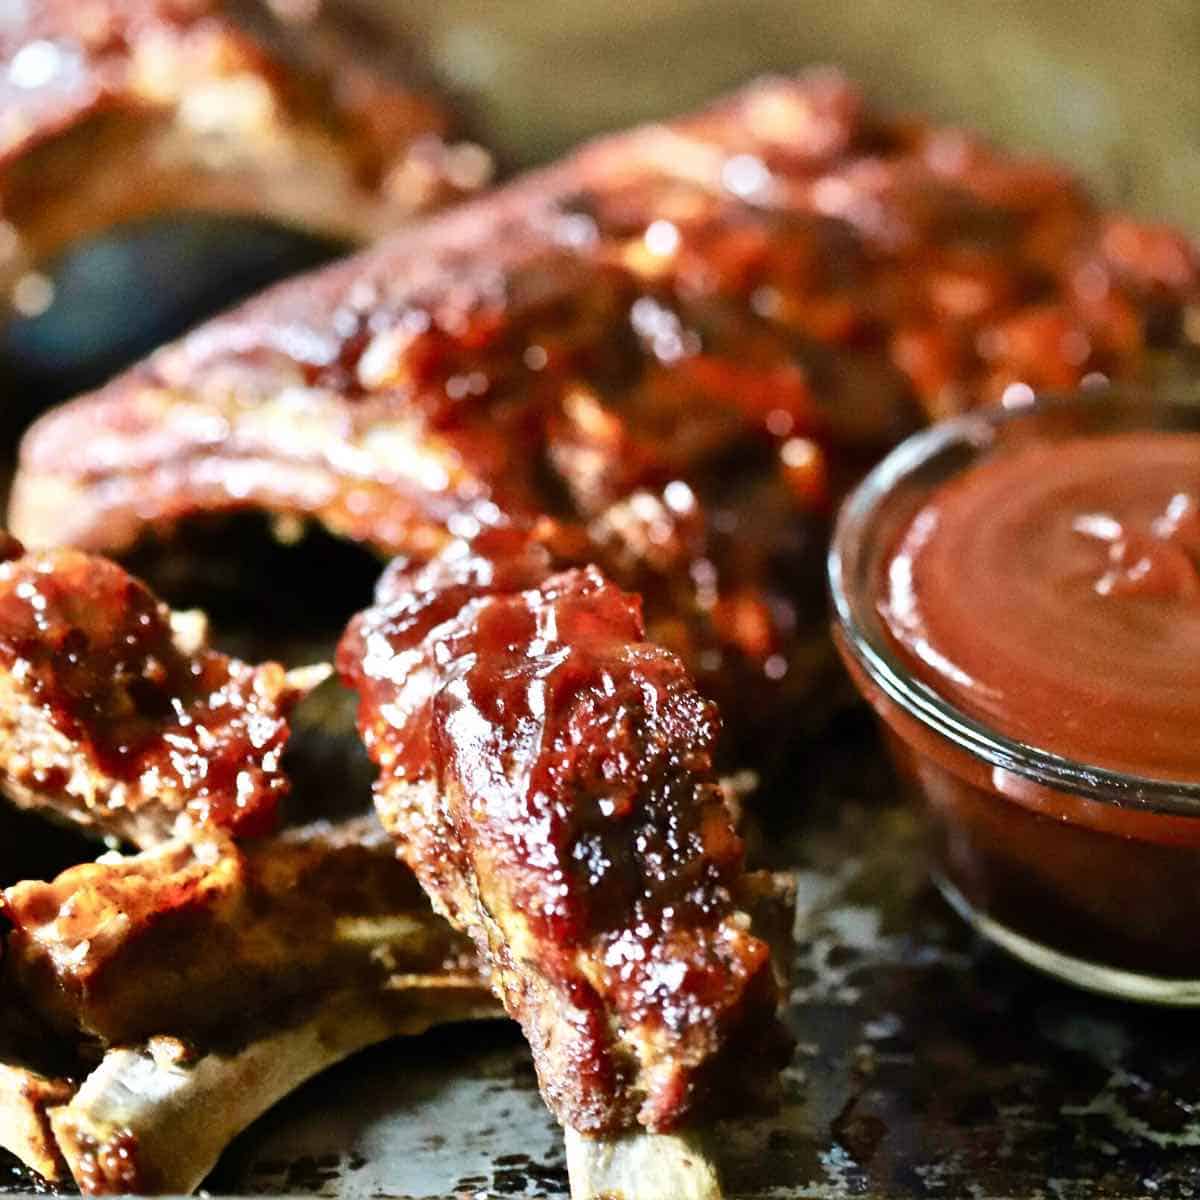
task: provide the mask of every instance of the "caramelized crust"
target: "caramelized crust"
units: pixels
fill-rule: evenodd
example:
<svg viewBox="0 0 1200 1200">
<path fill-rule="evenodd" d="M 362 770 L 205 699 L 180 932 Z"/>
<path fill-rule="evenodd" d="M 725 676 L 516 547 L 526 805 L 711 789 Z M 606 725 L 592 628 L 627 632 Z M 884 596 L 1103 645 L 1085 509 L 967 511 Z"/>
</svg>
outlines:
<svg viewBox="0 0 1200 1200">
<path fill-rule="evenodd" d="M 24 882 L 3 892 L 2 911 L 12 926 L 7 945 L 10 976 L 36 1010 L 63 1032 L 117 1044 L 168 1031 L 180 1037 L 222 1029 L 235 1020 L 241 1029 L 291 996 L 312 996 L 331 989 L 372 990 L 394 975 L 474 972 L 470 946 L 433 914 L 411 873 L 397 861 L 389 839 L 372 819 L 332 826 L 320 824 L 240 847 L 220 834 L 171 843 L 132 857 L 111 856 L 67 870 L 51 882 Z"/>
<path fill-rule="evenodd" d="M 778 711 L 778 691 L 811 691 L 828 659 L 820 565 L 830 504 L 864 464 L 921 419 L 1102 376 L 1143 377 L 1161 349 L 1184 344 L 1184 311 L 1197 294 L 1196 253 L 1183 236 L 1102 211 L 1060 167 L 1006 156 L 967 134 L 868 112 L 854 87 L 827 71 L 798 80 L 765 80 L 695 116 L 600 141 L 557 165 L 391 239 L 356 259 L 280 287 L 194 333 L 104 389 L 45 418 L 26 439 L 15 491 L 13 527 L 34 543 L 54 539 L 114 552 L 190 514 L 256 507 L 311 516 L 382 551 L 427 559 L 450 539 L 548 514 L 617 582 L 644 595 L 652 638 L 682 654 L 705 693 L 723 699 L 761 690 L 763 712 Z"/>
<path fill-rule="evenodd" d="M 339 651 L 339 670 L 361 696 L 360 724 L 370 753 L 379 766 L 378 809 L 437 908 L 474 938 L 500 997 L 531 1042 L 544 1098 L 562 1123 L 594 1134 L 643 1125 L 660 1132 L 697 1116 L 764 1102 L 788 1048 L 775 1014 L 776 988 L 767 945 L 749 928 L 742 847 L 711 766 L 718 718 L 674 655 L 646 641 L 639 602 L 589 567 L 551 575 L 542 549 L 506 534 L 492 534 L 473 547 L 457 542 L 426 567 L 392 567 L 380 585 L 378 604 L 355 620 Z"/>
<path fill-rule="evenodd" d="M 5 223 L 0 278 L 9 281 L 72 241 L 132 219 L 173 211 L 214 210 L 271 217 L 333 235 L 367 239 L 392 228 L 399 219 L 481 185 L 489 167 L 483 151 L 447 144 L 452 122 L 442 104 L 396 71 L 413 72 L 396 40 L 332 0 L 298 5 L 278 0 L 24 0 L 0 26 L 0 217 Z"/>
<path fill-rule="evenodd" d="M 0 566 L 0 788 L 21 807 L 45 809 L 97 832 L 147 845 L 169 838 L 181 822 L 219 826 L 239 836 L 259 836 L 274 827 L 277 807 L 288 786 L 279 761 L 288 736 L 286 714 L 301 692 L 279 664 L 251 666 L 211 650 L 204 643 L 201 618 L 174 615 L 141 584 L 112 562 L 67 549 L 11 557 Z"/>
</svg>

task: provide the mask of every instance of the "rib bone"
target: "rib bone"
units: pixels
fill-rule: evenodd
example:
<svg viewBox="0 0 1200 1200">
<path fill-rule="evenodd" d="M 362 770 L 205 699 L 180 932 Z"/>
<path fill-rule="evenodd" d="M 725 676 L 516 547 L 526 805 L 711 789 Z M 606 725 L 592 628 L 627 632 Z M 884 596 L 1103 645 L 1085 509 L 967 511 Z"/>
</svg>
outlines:
<svg viewBox="0 0 1200 1200">
<path fill-rule="evenodd" d="M 438 1024 L 498 1016 L 498 1007 L 475 975 L 443 973 L 400 978 L 392 987 L 375 992 L 349 991 L 334 994 L 280 1028 L 273 1028 L 229 1049 L 198 1050 L 172 1037 L 154 1037 L 138 1047 L 112 1049 L 70 1102 L 49 1112 L 50 1123 L 76 1183 L 85 1194 L 188 1194 L 200 1185 L 230 1141 L 260 1115 L 315 1074 L 369 1046 L 395 1036 L 419 1034 Z"/>
<path fill-rule="evenodd" d="M 330 825 L 322 822 L 243 846 L 213 832 L 127 857 L 113 855 L 66 871 L 50 883 L 24 882 L 3 894 L 9 921 L 6 982 L 16 987 L 13 1017 L 0 1031 L 0 1085 L 0 1119 L 6 1148 L 52 1181 L 63 1178 L 63 1156 L 83 1191 L 189 1191 L 204 1177 L 228 1140 L 276 1100 L 334 1061 L 393 1035 L 417 1033 L 436 1023 L 502 1015 L 464 941 L 437 917 L 372 817 Z M 44 1053 L 82 1039 L 109 1049 L 79 1090 L 24 1053 L 33 1045 Z M 54 1022 L 61 1036 L 28 1030 L 16 1014 L 31 1008 Z"/>
<path fill-rule="evenodd" d="M 67 1080 L 45 1075 L 31 1068 L 0 1062 L 0 1146 L 51 1183 L 61 1183 L 65 1177 L 64 1162 L 51 1128 L 47 1110 L 68 1103 L 75 1092 L 75 1085 Z"/>
<path fill-rule="evenodd" d="M 638 1132 L 614 1139 L 594 1139 L 567 1127 L 564 1134 L 572 1200 L 722 1200 L 722 1191 L 714 1161 L 698 1135 L 660 1135 Z"/>
</svg>

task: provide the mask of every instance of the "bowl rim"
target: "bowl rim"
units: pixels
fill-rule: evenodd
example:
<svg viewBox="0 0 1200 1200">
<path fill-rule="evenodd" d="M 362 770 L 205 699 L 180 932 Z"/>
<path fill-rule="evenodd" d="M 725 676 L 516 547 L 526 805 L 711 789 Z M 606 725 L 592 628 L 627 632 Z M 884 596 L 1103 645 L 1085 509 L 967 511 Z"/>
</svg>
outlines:
<svg viewBox="0 0 1200 1200">
<path fill-rule="evenodd" d="M 886 636 L 872 604 L 852 594 L 847 573 L 850 555 L 870 534 L 873 519 L 882 511 L 886 500 L 902 481 L 952 447 L 964 445 L 982 450 L 992 443 L 998 427 L 1044 413 L 1105 410 L 1115 415 L 1128 409 L 1128 416 L 1148 424 L 1149 413 L 1176 410 L 1194 412 L 1200 432 L 1200 387 L 1155 388 L 1108 386 L 1064 394 L 1047 393 L 1018 406 L 979 409 L 937 423 L 908 437 L 871 470 L 844 501 L 837 516 L 827 558 L 827 574 L 835 627 L 848 651 L 870 682 L 905 713 L 955 746 L 987 764 L 1057 791 L 1073 793 L 1104 804 L 1178 816 L 1200 817 L 1200 782 L 1180 781 L 1133 774 L 1076 760 L 1008 736 L 948 702 L 933 686 L 917 678 Z"/>
</svg>

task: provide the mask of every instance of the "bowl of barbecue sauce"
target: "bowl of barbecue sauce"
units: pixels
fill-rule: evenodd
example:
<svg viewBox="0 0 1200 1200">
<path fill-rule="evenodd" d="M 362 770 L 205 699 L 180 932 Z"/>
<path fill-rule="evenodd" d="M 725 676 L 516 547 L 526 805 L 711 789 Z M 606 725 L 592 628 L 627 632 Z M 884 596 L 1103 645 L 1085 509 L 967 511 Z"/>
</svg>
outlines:
<svg viewBox="0 0 1200 1200">
<path fill-rule="evenodd" d="M 1200 393 L 1165 396 L 1105 390 L 968 415 L 933 427 L 902 444 L 864 480 L 840 513 L 829 561 L 836 641 L 854 680 L 878 716 L 901 779 L 924 815 L 934 879 L 952 905 L 986 937 L 1027 962 L 1076 985 L 1135 1000 L 1200 1005 Z"/>
</svg>

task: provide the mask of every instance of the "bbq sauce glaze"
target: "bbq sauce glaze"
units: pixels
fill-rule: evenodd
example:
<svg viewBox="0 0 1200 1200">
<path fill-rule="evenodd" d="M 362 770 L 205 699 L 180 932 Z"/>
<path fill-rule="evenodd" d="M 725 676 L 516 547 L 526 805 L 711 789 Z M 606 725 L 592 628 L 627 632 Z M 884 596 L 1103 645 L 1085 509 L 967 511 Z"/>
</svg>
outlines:
<svg viewBox="0 0 1200 1200">
<path fill-rule="evenodd" d="M 66 548 L 24 554 L 20 543 L 0 530 L 0 684 L 17 689 L 17 723 L 33 720 L 20 705 L 39 709 L 66 739 L 65 746 L 47 742 L 32 759 L 9 752 L 3 761 L 8 784 L 56 797 L 73 818 L 122 835 L 141 809 L 161 812 L 156 841 L 167 837 L 181 809 L 198 823 L 218 825 L 242 837 L 259 837 L 274 829 L 279 802 L 290 787 L 280 761 L 290 730 L 285 716 L 295 699 L 278 664 L 248 665 L 202 645 L 186 651 L 179 646 L 169 610 L 140 582 L 111 561 Z M 117 786 L 107 801 L 91 793 L 105 776 Z"/>
<path fill-rule="evenodd" d="M 882 566 L 879 607 L 886 626 L 915 673 L 952 704 L 1011 738 L 1090 765 L 1153 778 L 1200 781 L 1200 523 L 1200 433 L 1140 432 L 1072 439 L 1017 449 L 986 460 L 938 489 L 907 526 Z"/>
</svg>

